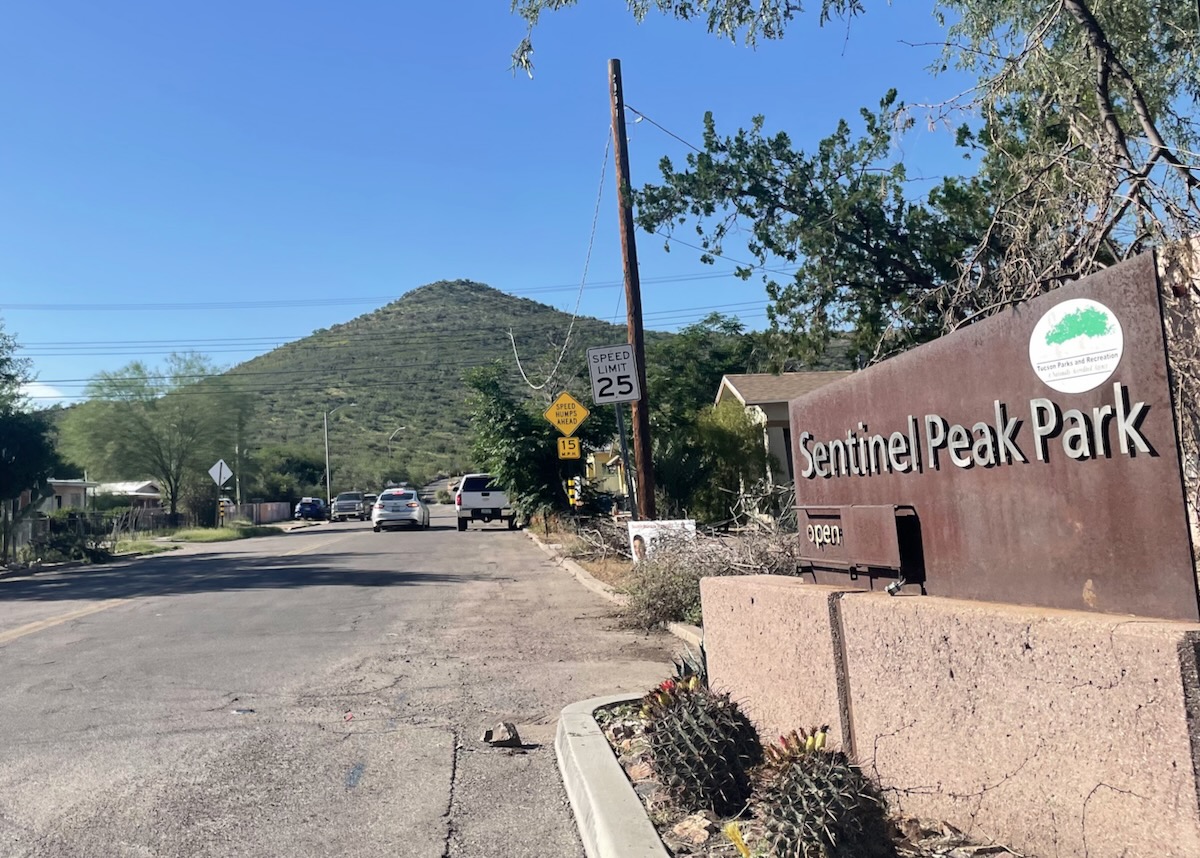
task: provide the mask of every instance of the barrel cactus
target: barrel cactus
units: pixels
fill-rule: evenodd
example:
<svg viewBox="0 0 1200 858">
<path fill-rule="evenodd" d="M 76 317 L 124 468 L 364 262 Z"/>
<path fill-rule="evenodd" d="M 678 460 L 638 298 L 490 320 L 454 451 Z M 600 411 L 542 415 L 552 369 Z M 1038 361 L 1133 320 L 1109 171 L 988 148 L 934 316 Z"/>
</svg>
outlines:
<svg viewBox="0 0 1200 858">
<path fill-rule="evenodd" d="M 842 752 L 823 749 L 824 727 L 815 742 L 794 733 L 768 748 L 758 787 L 758 811 L 766 830 L 766 842 L 773 858 L 894 858 L 895 852 L 889 832 L 885 803 L 877 786 Z"/>
<path fill-rule="evenodd" d="M 684 681 L 667 680 L 644 698 L 642 713 L 646 720 L 646 735 L 652 765 L 661 783 L 687 812 L 710 810 L 721 816 L 733 815 L 743 810 L 752 792 L 751 771 L 762 759 L 762 748 L 753 725 L 728 694 L 718 694 L 705 687 L 698 676 L 693 675 Z"/>
</svg>

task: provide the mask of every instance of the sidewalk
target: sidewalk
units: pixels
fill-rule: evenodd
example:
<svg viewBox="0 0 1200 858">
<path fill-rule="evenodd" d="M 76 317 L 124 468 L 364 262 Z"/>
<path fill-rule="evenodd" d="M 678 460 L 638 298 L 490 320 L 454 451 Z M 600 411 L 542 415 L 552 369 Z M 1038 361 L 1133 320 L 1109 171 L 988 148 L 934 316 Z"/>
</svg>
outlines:
<svg viewBox="0 0 1200 858">
<path fill-rule="evenodd" d="M 642 695 L 625 692 L 587 699 L 565 707 L 560 714 L 555 740 L 556 758 L 587 858 L 668 858 L 668 853 L 646 813 L 644 806 L 610 747 L 593 714 L 598 709 L 638 699 Z M 530 531 L 525 531 L 531 540 L 584 587 L 618 605 L 626 603 L 624 595 L 594 577 L 576 562 L 559 554 L 555 548 Z M 693 650 L 699 650 L 702 644 L 702 630 L 698 627 L 680 623 L 669 623 L 666 629 Z M 664 664 L 664 678 L 670 671 Z"/>
</svg>

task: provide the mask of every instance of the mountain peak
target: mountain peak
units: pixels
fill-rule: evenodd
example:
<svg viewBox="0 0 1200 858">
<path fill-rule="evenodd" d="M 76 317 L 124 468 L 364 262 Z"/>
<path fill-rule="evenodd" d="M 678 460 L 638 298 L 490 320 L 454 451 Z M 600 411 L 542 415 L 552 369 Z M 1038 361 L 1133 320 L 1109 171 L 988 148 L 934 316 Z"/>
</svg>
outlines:
<svg viewBox="0 0 1200 858">
<path fill-rule="evenodd" d="M 411 479 L 470 467 L 470 432 L 463 375 L 471 369 L 501 361 L 515 391 L 527 390 L 518 372 L 508 334 L 510 329 L 528 375 L 542 380 L 554 365 L 571 324 L 571 315 L 544 304 L 509 294 L 471 279 L 440 280 L 413 289 L 382 307 L 280 347 L 231 369 L 228 374 L 258 400 L 259 446 L 294 446 L 323 454 L 325 413 L 344 405 L 330 421 L 331 470 L 340 485 L 346 480 L 361 488 L 375 488 L 388 476 Z M 570 379 L 586 384 L 584 353 L 588 347 L 626 341 L 626 328 L 583 316 L 576 321 L 555 393 Z"/>
</svg>

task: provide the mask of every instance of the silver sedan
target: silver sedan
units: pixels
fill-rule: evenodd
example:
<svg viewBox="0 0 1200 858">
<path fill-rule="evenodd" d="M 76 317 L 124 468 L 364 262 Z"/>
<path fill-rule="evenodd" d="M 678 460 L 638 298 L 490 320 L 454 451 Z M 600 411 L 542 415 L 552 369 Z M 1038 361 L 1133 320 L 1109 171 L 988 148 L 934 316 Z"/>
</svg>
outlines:
<svg viewBox="0 0 1200 858">
<path fill-rule="evenodd" d="M 430 514 L 428 508 L 423 502 L 416 491 L 410 488 L 384 490 L 378 497 L 372 508 L 371 518 L 375 532 L 404 525 L 415 528 L 429 529 L 430 523 Z"/>
</svg>

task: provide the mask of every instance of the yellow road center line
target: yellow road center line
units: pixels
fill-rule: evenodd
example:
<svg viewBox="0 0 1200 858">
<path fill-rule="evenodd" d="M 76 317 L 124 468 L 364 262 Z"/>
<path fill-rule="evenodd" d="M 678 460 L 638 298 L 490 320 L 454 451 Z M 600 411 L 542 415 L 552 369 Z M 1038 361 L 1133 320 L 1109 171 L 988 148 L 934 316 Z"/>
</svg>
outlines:
<svg viewBox="0 0 1200 858">
<path fill-rule="evenodd" d="M 47 619 L 27 624 L 0 634 L 0 645 L 24 636 L 45 630 L 64 623 L 106 610 L 131 601 L 131 599 L 113 599 L 98 603 Z"/>
<path fill-rule="evenodd" d="M 163 587 L 127 598 L 120 598 L 103 601 L 56 616 L 26 624 L 4 632 L 0 632 L 0 646 L 25 636 L 43 631 L 73 620 L 81 618 L 132 602 L 136 599 L 158 595 L 166 591 L 170 587 Z M 347 535 L 313 544 L 280 554 L 279 556 L 294 556 L 318 549 L 346 539 Z M 213 577 L 218 573 L 211 574 L 189 579 L 197 582 Z"/>
<path fill-rule="evenodd" d="M 291 551 L 283 552 L 277 556 L 292 556 L 312 551 L 339 542 L 344 541 L 349 536 L 340 536 L 314 544 L 311 544 Z"/>
</svg>

